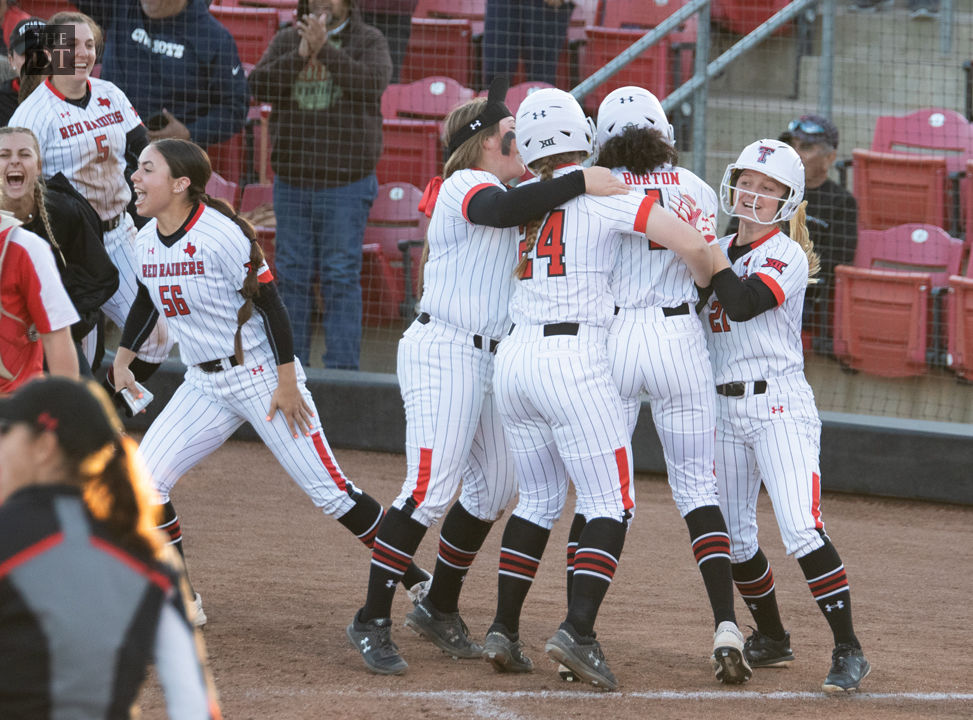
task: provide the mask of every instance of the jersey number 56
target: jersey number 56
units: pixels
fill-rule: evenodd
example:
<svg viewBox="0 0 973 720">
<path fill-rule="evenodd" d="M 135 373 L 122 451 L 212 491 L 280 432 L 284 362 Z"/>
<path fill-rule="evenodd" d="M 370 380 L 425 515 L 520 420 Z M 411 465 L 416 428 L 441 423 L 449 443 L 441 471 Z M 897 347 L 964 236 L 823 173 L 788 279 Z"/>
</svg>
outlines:
<svg viewBox="0 0 973 720">
<path fill-rule="evenodd" d="M 163 285 L 159 287 L 160 300 L 164 309 L 164 313 L 166 317 L 172 317 L 176 315 L 187 315 L 191 312 L 189 307 L 182 295 L 181 285 Z"/>
</svg>

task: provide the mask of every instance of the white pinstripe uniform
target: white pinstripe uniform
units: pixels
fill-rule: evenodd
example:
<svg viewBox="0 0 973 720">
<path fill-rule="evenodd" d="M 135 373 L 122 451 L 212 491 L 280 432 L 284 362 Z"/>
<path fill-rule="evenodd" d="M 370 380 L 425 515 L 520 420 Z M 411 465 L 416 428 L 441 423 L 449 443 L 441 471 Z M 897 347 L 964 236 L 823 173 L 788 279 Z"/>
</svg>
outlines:
<svg viewBox="0 0 973 720">
<path fill-rule="evenodd" d="M 240 292 L 250 258 L 250 242 L 231 219 L 202 204 L 170 248 L 160 240 L 154 218 L 137 235 L 135 250 L 141 282 L 146 286 L 157 310 L 168 318 L 171 331 L 179 343 L 181 359 L 187 367 L 185 379 L 143 437 L 140 448 L 163 502 L 168 502 L 170 491 L 182 475 L 223 444 L 239 426 L 248 421 L 291 477 L 325 513 L 339 517 L 353 508 L 352 484 L 341 471 L 332 453 L 315 409 L 309 436 L 294 438 L 281 413 L 276 413 L 269 423 L 265 418 L 278 382 L 277 363 L 265 325 L 258 312 L 242 327 L 243 365 L 234 368 L 226 361 L 222 372 L 206 373 L 197 364 L 226 357 L 233 351 L 237 311 L 242 302 Z M 306 403 L 314 408 L 299 361 L 294 357 L 300 391 Z M 273 280 L 269 268 L 262 264 L 258 277 L 263 283 Z"/>
<path fill-rule="evenodd" d="M 734 273 L 743 278 L 756 273 L 777 297 L 778 306 L 742 323 L 730 320 L 714 294 L 702 312 L 717 385 L 745 381 L 745 394 L 740 397 L 717 396 L 717 430 L 716 463 L 721 508 L 729 530 L 733 563 L 751 559 L 758 549 L 756 515 L 757 496 L 762 482 L 770 496 L 787 552 L 801 557 L 824 545 L 820 512 L 820 421 L 810 385 L 805 378 L 801 338 L 802 312 L 808 273 L 808 261 L 802 247 L 774 227 L 731 265 Z M 735 236 L 722 237 L 720 245 L 726 251 Z M 766 381 L 766 392 L 756 392 L 754 381 Z"/>
<path fill-rule="evenodd" d="M 428 230 L 429 254 L 423 271 L 424 285 L 419 318 L 406 330 L 398 346 L 397 371 L 407 418 L 406 444 L 407 476 L 394 508 L 411 507 L 413 519 L 429 528 L 444 514 L 462 478 L 461 504 L 471 515 L 488 522 L 496 520 L 516 492 L 516 483 L 493 394 L 494 355 L 490 349 L 508 328 L 507 307 L 512 288 L 511 268 L 515 265 L 517 236 L 515 228 L 500 229 L 470 223 L 465 212 L 471 198 L 484 187 L 504 186 L 497 177 L 483 170 L 463 169 L 443 181 Z"/>
<path fill-rule="evenodd" d="M 128 98 L 112 83 L 92 77 L 89 81 L 91 96 L 86 107 L 81 108 L 66 99 L 48 80 L 27 97 L 11 118 L 9 125 L 27 127 L 38 137 L 42 155 L 42 169 L 47 179 L 60 171 L 95 209 L 102 221 L 117 221 L 117 226 L 104 233 L 104 244 L 109 255 L 119 271 L 119 288 L 103 307 L 104 312 L 118 327 L 122 327 L 136 295 L 136 269 L 132 245 L 137 231 L 126 209 L 132 194 L 124 178 L 126 134 L 140 124 L 141 120 Z M 173 343 L 162 318 L 137 355 L 146 362 L 159 363 L 167 358 Z M 95 349 L 89 335 L 84 344 L 85 353 L 90 363 Z"/>
<path fill-rule="evenodd" d="M 631 442 L 618 392 L 612 381 L 607 352 L 607 330 L 613 316 L 613 302 L 608 281 L 617 256 L 622 232 L 643 232 L 655 198 L 634 194 L 605 197 L 580 196 L 546 215 L 529 258 L 528 270 L 516 286 L 510 308 L 514 329 L 498 350 L 496 385 L 504 429 L 516 463 L 520 495 L 515 515 L 549 530 L 561 513 L 567 494 L 568 474 L 574 483 L 578 495 L 576 510 L 589 521 L 604 516 L 625 523 L 633 509 Z M 575 334 L 555 334 L 558 324 L 577 324 Z M 572 166 L 555 170 L 555 177 L 578 168 Z"/>
<path fill-rule="evenodd" d="M 642 392 L 648 393 L 653 420 L 663 448 L 669 482 L 677 508 L 683 517 L 696 508 L 717 505 L 716 483 L 713 471 L 715 416 L 715 398 L 713 374 L 700 321 L 691 310 L 698 298 L 690 270 L 675 252 L 655 243 L 646 243 L 644 236 L 625 235 L 612 276 L 611 289 L 618 309 L 608 335 L 608 354 L 611 359 L 613 379 L 621 394 L 630 434 L 635 430 Z M 634 190 L 655 197 L 663 207 L 670 207 L 682 193 L 691 196 L 702 211 L 707 227 L 715 228 L 717 205 L 716 192 L 685 168 L 664 165 L 643 176 L 618 168 L 612 172 Z M 673 310 L 682 306 L 681 314 L 670 314 Z"/>
</svg>

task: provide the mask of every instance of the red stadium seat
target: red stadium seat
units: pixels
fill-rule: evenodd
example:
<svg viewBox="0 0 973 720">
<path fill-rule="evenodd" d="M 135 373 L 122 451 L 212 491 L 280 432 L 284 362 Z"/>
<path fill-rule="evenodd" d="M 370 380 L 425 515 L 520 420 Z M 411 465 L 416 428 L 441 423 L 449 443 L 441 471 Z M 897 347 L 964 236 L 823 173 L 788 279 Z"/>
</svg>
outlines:
<svg viewBox="0 0 973 720">
<path fill-rule="evenodd" d="M 271 104 L 262 104 L 249 107 L 247 119 L 247 126 L 249 131 L 252 151 L 251 157 L 251 164 L 246 168 L 248 178 L 254 179 L 259 183 L 266 184 L 272 182 L 274 174 L 270 160 L 271 156 L 271 151 L 269 127 L 269 119 L 272 109 Z"/>
<path fill-rule="evenodd" d="M 527 96 L 536 90 L 555 87 L 548 83 L 540 81 L 527 81 L 516 84 L 510 87 L 506 95 L 505 104 L 515 116 L 520 105 Z M 484 90 L 478 93 L 478 97 L 487 97 L 489 90 Z"/>
<path fill-rule="evenodd" d="M 273 184 L 264 184 L 254 183 L 246 185 L 243 189 L 240 201 L 239 211 L 242 213 L 248 213 L 263 205 L 273 206 Z"/>
<path fill-rule="evenodd" d="M 424 188 L 428 180 L 440 173 L 442 165 L 442 154 L 439 125 L 438 121 L 389 118 L 383 120 L 383 151 L 375 171 L 380 183 L 400 181 L 409 183 Z"/>
<path fill-rule="evenodd" d="M 858 202 L 859 228 L 881 230 L 908 223 L 921 222 L 947 228 L 949 213 L 947 185 L 948 174 L 946 158 L 896 153 L 882 153 L 856 148 L 853 152 L 854 194 Z"/>
<path fill-rule="evenodd" d="M 278 30 L 280 23 L 280 18 L 277 9 L 261 7 L 230 7 L 219 5 L 212 5 L 209 12 L 228 29 L 236 42 L 241 63 L 251 68 L 257 63 Z"/>
<path fill-rule="evenodd" d="M 384 118 L 397 118 L 441 121 L 455 108 L 473 98 L 475 94 L 473 90 L 462 85 L 450 76 L 429 76 L 407 84 L 390 84 L 383 94 L 381 101 L 382 114 Z"/>
<path fill-rule="evenodd" d="M 403 83 L 419 80 L 428 76 L 450 76 L 464 86 L 472 86 L 473 55 L 472 42 L 473 32 L 472 21 L 464 19 L 445 19 L 412 17 L 411 34 L 400 74 Z"/>
<path fill-rule="evenodd" d="M 945 157 L 948 171 L 952 173 L 964 171 L 967 163 L 973 156 L 973 125 L 961 114 L 952 110 L 939 108 L 927 108 L 902 116 L 882 116 L 877 119 L 870 150 L 886 153 L 898 152 L 911 153 L 922 153 L 928 156 L 930 151 L 936 151 L 935 155 Z"/>
<path fill-rule="evenodd" d="M 267 263 L 272 273 L 276 276 L 275 263 L 275 228 L 269 227 L 256 227 L 257 241 L 263 252 Z"/>
<path fill-rule="evenodd" d="M 928 273 L 932 288 L 943 288 L 947 286 L 949 276 L 958 274 L 962 260 L 963 242 L 952 237 L 943 229 L 932 225 L 918 224 L 906 224 L 883 231 L 864 230 L 859 233 L 854 265 L 863 268 Z"/>
<path fill-rule="evenodd" d="M 381 186 L 369 216 L 364 238 L 365 245 L 379 245 L 388 263 L 388 272 L 383 263 L 372 264 L 371 271 L 377 274 L 368 280 L 368 285 L 374 292 L 381 288 L 382 297 L 396 304 L 398 313 L 403 317 L 411 317 L 415 301 L 422 247 L 429 219 L 417 209 L 423 191 L 409 183 L 388 183 Z M 385 318 L 388 314 L 388 308 L 379 303 L 384 308 L 380 314 Z M 363 278 L 363 288 L 367 284 Z"/>
<path fill-rule="evenodd" d="M 840 265 L 836 269 L 834 350 L 837 357 L 851 368 L 883 377 L 903 377 L 925 374 L 927 367 L 927 352 L 932 304 L 930 300 L 931 283 L 929 274 L 869 269 Z"/>
<path fill-rule="evenodd" d="M 965 244 L 968 250 L 973 246 L 973 160 L 969 160 L 966 165 L 965 176 L 961 183 L 961 200 L 962 204 L 965 209 L 964 215 L 963 230 L 965 237 Z"/>
<path fill-rule="evenodd" d="M 594 115 L 605 96 L 613 90 L 626 85 L 642 86 L 660 97 L 665 97 L 669 79 L 669 57 L 670 45 L 666 39 L 646 50 L 628 65 L 584 98 L 584 103 L 590 114 Z M 581 51 L 581 76 L 587 78 L 629 47 L 646 33 L 642 30 L 630 30 L 590 26 L 585 28 L 586 42 Z"/>
<path fill-rule="evenodd" d="M 485 13 L 486 0 L 419 0 L 413 15 L 418 18 L 462 19 L 471 21 L 474 35 L 482 35 Z"/>
<path fill-rule="evenodd" d="M 236 183 L 227 180 L 217 173 L 213 172 L 206 186 L 206 192 L 210 197 L 224 200 L 230 204 L 235 210 L 238 206 L 238 193 L 239 187 Z"/>
<path fill-rule="evenodd" d="M 231 182 L 239 184 L 243 181 L 246 170 L 245 150 L 246 146 L 246 131 L 242 130 L 223 142 L 212 146 L 207 149 L 214 172 L 219 174 Z"/>
<path fill-rule="evenodd" d="M 741 35 L 747 35 L 768 19 L 786 6 L 791 0 L 713 0 L 711 14 L 712 21 L 720 23 L 732 32 Z"/>
<path fill-rule="evenodd" d="M 958 376 L 973 382 L 973 277 L 951 276 L 949 280 L 947 299 L 947 364 Z"/>
</svg>

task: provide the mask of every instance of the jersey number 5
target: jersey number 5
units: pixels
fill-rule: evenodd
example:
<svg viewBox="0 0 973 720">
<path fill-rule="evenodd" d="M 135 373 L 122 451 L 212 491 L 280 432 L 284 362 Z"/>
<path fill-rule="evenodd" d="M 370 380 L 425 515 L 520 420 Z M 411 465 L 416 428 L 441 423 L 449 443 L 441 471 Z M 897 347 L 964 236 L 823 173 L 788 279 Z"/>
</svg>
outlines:
<svg viewBox="0 0 973 720">
<path fill-rule="evenodd" d="M 538 232 L 537 241 L 535 247 L 538 258 L 545 257 L 549 258 L 547 277 L 560 277 L 566 275 L 566 267 L 564 261 L 564 244 L 563 240 L 564 220 L 564 210 L 556 209 L 551 212 Z M 521 279 L 531 279 L 533 275 L 532 269 L 533 261 L 528 259 L 526 267 Z M 520 242 L 519 250 L 520 256 L 526 252 L 526 240 Z"/>
<path fill-rule="evenodd" d="M 718 300 L 712 303 L 712 308 L 709 314 L 709 322 L 713 333 L 729 332 L 731 328 L 725 309 Z"/>
<path fill-rule="evenodd" d="M 172 317 L 176 315 L 186 315 L 190 314 L 190 308 L 183 297 L 180 285 L 161 285 L 159 289 L 160 300 L 164 308 L 164 313 L 166 317 Z"/>
<path fill-rule="evenodd" d="M 108 161 L 111 156 L 111 149 L 107 142 L 107 135 L 103 134 L 95 137 L 95 141 L 97 152 L 96 160 L 95 161 L 99 163 Z"/>
</svg>

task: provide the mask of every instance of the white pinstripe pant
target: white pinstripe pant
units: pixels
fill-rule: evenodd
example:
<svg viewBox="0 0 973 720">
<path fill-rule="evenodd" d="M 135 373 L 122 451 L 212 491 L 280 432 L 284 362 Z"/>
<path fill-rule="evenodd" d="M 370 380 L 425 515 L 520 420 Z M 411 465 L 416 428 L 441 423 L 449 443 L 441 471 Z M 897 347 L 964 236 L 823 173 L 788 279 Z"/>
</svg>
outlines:
<svg viewBox="0 0 973 720">
<path fill-rule="evenodd" d="M 470 515 L 491 523 L 498 518 L 514 496 L 517 486 L 493 391 L 492 379 L 495 356 L 486 348 L 474 347 L 472 333 L 432 318 L 426 325 L 415 321 L 406 331 L 398 345 L 397 372 L 405 407 L 407 474 L 402 489 L 392 505 L 397 508 L 412 507 L 411 518 L 428 527 L 437 522 L 446 511 L 462 480 L 461 503 Z"/>
<path fill-rule="evenodd" d="M 549 530 L 560 515 L 567 496 L 568 475 L 573 481 L 577 495 L 576 511 L 590 520 L 605 517 L 624 522 L 634 508 L 631 444 L 619 395 L 612 381 L 607 357 L 605 329 L 581 326 L 577 335 L 543 336 L 543 326 L 517 325 L 512 334 L 499 345 L 495 382 L 505 434 L 515 459 L 520 497 L 513 514 Z"/>
<path fill-rule="evenodd" d="M 320 423 L 320 416 L 315 408 L 310 437 L 294 438 L 280 412 L 270 422 L 266 420 L 271 397 L 278 384 L 277 367 L 272 357 L 262 361 L 249 359 L 245 365 L 216 373 L 205 373 L 197 367 L 189 367 L 183 382 L 147 431 L 140 445 L 140 450 L 163 502 L 168 502 L 171 490 L 183 475 L 223 444 L 241 424 L 249 422 L 289 475 L 326 514 L 341 517 L 353 507 L 355 502 L 347 492 L 355 487 L 344 475 L 333 455 Z M 305 373 L 295 357 L 298 381 L 302 396 L 313 409 L 315 403 L 305 385 Z"/>
<path fill-rule="evenodd" d="M 688 314 L 665 317 L 659 307 L 620 308 L 609 330 L 608 349 L 613 379 L 621 395 L 630 435 L 634 431 L 643 392 L 648 394 L 654 424 L 662 446 L 672 495 L 682 517 L 696 508 L 718 504 L 714 471 L 715 421 L 715 384 L 705 337 L 697 316 Z"/>
<path fill-rule="evenodd" d="M 758 549 L 756 512 L 759 491 L 762 483 L 770 497 L 786 551 L 799 558 L 823 546 L 824 541 L 819 531 L 824 529 L 820 514 L 820 475 L 819 458 L 821 425 L 811 389 L 802 372 L 793 375 L 768 379 L 767 393 L 732 397 L 717 396 L 716 468 L 721 510 L 726 520 L 731 542 L 731 561 L 742 562 L 750 559 Z"/>
</svg>

